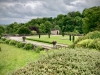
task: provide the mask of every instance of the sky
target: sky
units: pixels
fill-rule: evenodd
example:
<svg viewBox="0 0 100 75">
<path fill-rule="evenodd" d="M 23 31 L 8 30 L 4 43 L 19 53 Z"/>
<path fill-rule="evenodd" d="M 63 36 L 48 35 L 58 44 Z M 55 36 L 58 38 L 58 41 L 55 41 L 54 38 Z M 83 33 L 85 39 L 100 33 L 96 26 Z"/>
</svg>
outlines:
<svg viewBox="0 0 100 75">
<path fill-rule="evenodd" d="M 29 21 L 34 18 L 50 17 L 55 17 L 59 14 L 68 14 L 66 13 L 74 11 L 78 11 L 82 12 L 85 8 L 89 8 L 95 6 L 100 6 L 100 0 L 0 0 L 0 24 L 10 24 L 15 22 L 20 23 L 25 23 Z"/>
</svg>

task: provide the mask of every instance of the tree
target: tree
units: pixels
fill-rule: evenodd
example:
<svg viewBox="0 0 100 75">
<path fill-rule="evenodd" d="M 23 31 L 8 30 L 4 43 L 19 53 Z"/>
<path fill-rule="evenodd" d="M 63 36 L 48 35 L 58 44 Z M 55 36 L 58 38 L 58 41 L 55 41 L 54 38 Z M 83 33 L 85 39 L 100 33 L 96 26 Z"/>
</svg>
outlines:
<svg viewBox="0 0 100 75">
<path fill-rule="evenodd" d="M 18 29 L 17 33 L 20 34 L 31 34 L 31 30 L 30 32 L 29 28 L 25 27 L 22 27 Z"/>
<path fill-rule="evenodd" d="M 42 34 L 46 33 L 46 27 L 43 23 L 41 25 L 40 23 L 39 30 L 40 28 L 39 32 L 40 31 L 40 29 Z"/>
<path fill-rule="evenodd" d="M 47 32 L 50 39 L 50 36 L 51 28 L 52 24 L 48 21 L 45 22 L 45 26 L 46 30 L 45 28 L 46 34 Z"/>
<path fill-rule="evenodd" d="M 57 25 L 55 25 L 54 29 L 59 30 L 60 30 L 60 27 Z"/>
<path fill-rule="evenodd" d="M 5 30 L 4 31 L 4 27 L 0 25 L 0 37 L 1 37 Z"/>
<path fill-rule="evenodd" d="M 84 9 L 83 12 L 83 18 L 84 16 L 83 21 L 83 31 L 85 34 L 91 31 L 99 30 L 100 32 L 100 28 L 97 27 L 100 27 L 100 6 L 95 7 L 97 6 L 87 9 Z"/>
</svg>

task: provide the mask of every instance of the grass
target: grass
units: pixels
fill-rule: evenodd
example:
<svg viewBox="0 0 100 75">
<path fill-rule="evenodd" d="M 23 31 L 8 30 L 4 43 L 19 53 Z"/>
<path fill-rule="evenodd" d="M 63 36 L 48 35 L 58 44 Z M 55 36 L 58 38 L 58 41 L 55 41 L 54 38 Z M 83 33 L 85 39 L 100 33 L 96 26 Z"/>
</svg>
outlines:
<svg viewBox="0 0 100 75">
<path fill-rule="evenodd" d="M 39 40 L 51 42 L 53 41 L 57 41 L 57 43 L 65 44 L 69 45 L 73 44 L 73 42 L 69 40 L 69 36 L 64 35 L 66 36 L 63 37 L 62 35 L 51 35 L 50 39 L 49 37 L 48 39 L 48 35 L 41 35 L 41 38 L 38 37 L 38 34 L 37 36 L 33 36 L 27 37 L 30 39 Z M 78 38 L 76 35 L 76 40 Z"/>
<path fill-rule="evenodd" d="M 16 47 L 5 44 L 0 44 L 1 49 L 0 54 L 0 75 L 4 75 L 10 72 L 12 72 L 12 70 L 15 70 L 24 66 L 28 63 L 38 59 L 39 55 L 42 54 L 41 52 L 40 54 L 35 52 L 36 51 L 29 50 L 29 51 L 21 49 L 22 48 L 16 48 Z"/>
</svg>

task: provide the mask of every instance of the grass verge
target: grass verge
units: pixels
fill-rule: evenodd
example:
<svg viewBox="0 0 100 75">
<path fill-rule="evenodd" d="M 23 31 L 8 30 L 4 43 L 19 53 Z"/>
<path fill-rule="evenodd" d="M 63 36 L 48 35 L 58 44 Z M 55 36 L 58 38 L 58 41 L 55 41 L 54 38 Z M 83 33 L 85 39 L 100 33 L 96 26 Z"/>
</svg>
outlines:
<svg viewBox="0 0 100 75">
<path fill-rule="evenodd" d="M 36 53 L 35 51 L 29 50 L 28 51 L 20 48 L 17 48 L 13 46 L 5 44 L 0 44 L 1 49 L 0 54 L 0 75 L 4 75 L 12 71 L 13 70 L 15 70 L 24 66 L 28 63 L 38 59 L 39 55 L 43 53 Z"/>
</svg>

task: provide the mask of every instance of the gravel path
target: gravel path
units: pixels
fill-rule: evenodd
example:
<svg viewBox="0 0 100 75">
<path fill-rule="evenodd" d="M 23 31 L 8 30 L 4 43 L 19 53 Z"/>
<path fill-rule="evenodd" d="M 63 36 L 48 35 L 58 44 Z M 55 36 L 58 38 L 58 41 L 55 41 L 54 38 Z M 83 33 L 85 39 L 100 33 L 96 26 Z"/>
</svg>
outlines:
<svg viewBox="0 0 100 75">
<path fill-rule="evenodd" d="M 52 49 L 54 47 L 52 46 L 54 45 L 50 44 L 39 42 L 27 40 L 24 41 L 27 43 L 31 43 L 37 46 L 41 46 L 45 48 Z M 10 39 L 23 42 L 22 37 L 9 37 L 9 39 Z M 67 45 L 60 44 L 56 44 L 62 46 L 67 47 Z M 26 37 L 28 37 L 27 35 Z"/>
<path fill-rule="evenodd" d="M 43 46 L 47 47 L 52 48 L 53 46 L 49 44 L 39 42 L 27 40 L 24 41 L 27 43 L 31 43 L 35 45 L 45 47 Z M 9 37 L 9 39 L 10 39 L 23 42 L 22 37 Z"/>
</svg>

